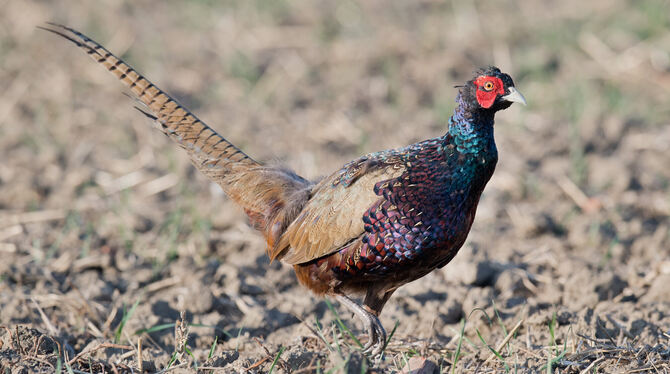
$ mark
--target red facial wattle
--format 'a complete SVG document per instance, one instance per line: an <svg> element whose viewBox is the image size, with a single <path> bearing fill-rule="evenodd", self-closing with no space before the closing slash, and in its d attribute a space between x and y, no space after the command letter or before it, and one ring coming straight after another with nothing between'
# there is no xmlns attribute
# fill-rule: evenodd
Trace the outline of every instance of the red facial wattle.
<svg viewBox="0 0 670 374"><path fill-rule="evenodd" d="M497 96L505 93L502 81L500 78L492 76L479 76L474 82L477 89L476 92L476 98L479 104L484 108L490 108L493 104ZM489 91L485 90L486 85L489 81L493 86Z"/></svg>

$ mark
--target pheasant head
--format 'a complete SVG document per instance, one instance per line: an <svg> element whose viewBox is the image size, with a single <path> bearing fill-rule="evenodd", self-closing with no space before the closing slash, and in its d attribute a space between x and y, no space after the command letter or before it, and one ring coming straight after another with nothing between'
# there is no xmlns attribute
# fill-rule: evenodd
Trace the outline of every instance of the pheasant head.
<svg viewBox="0 0 670 374"><path fill-rule="evenodd" d="M514 83L511 77L507 74L501 72L497 67L492 66L477 71L474 77L463 86L461 86L461 97L470 105L472 110L494 113L499 110L505 109L515 102L526 105L526 101L522 94L514 88Z"/></svg>

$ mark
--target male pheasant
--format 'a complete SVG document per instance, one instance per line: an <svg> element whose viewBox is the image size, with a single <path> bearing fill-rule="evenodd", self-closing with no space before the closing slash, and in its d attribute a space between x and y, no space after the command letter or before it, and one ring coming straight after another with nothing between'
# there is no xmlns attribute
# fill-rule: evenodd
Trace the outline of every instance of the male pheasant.
<svg viewBox="0 0 670 374"><path fill-rule="evenodd" d="M163 132L186 150L196 168L222 187L226 194L244 209L252 225L265 236L269 257L293 265L298 281L318 295L332 295L361 318L370 337L363 350L376 356L382 352L387 334L377 317L396 288L447 264L463 244L472 225L481 193L492 175L498 158L494 137L494 114L516 102L525 104L525 99L515 88L512 78L494 66L479 70L472 79L460 87L455 111L449 122L448 132L444 136L423 141L403 148L368 154L346 164L341 169L317 182L307 180L289 170L265 165L252 159L201 121L176 101L102 46L76 30L63 25L49 24L53 28L42 28L70 40L120 79L148 109L144 113L158 123ZM362 307L346 295L364 294Z"/></svg>

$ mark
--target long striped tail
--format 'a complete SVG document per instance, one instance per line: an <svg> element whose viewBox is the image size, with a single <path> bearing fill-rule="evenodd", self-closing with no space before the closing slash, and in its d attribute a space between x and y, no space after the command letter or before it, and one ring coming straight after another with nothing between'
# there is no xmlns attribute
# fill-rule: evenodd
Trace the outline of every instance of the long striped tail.
<svg viewBox="0 0 670 374"><path fill-rule="evenodd" d="M163 132L186 150L195 166L213 181L219 184L230 197L244 208L254 226L265 233L270 245L294 217L308 198L312 183L288 170L265 166L255 161L204 123L175 100L101 45L73 28L49 22L50 27L38 27L67 39L82 49L97 62L105 67L125 84L149 112L140 109L143 113L159 123Z"/></svg>
<svg viewBox="0 0 670 374"><path fill-rule="evenodd" d="M155 119L161 126L163 132L187 150L193 161L200 168L210 169L227 168L230 163L234 163L255 166L259 164L208 126L166 93L140 74L136 70L98 43L76 30L66 26L53 23L47 23L54 28L37 27L61 36L69 40L82 49L97 62L102 65L124 83L140 101L148 108Z"/></svg>

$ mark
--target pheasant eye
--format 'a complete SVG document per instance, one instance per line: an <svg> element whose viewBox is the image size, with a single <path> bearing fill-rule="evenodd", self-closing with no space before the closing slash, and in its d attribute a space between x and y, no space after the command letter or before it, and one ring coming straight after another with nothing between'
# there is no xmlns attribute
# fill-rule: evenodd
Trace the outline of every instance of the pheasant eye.
<svg viewBox="0 0 670 374"><path fill-rule="evenodd" d="M489 81L485 83L483 87L486 91L490 91L493 90L494 86L493 82Z"/></svg>

